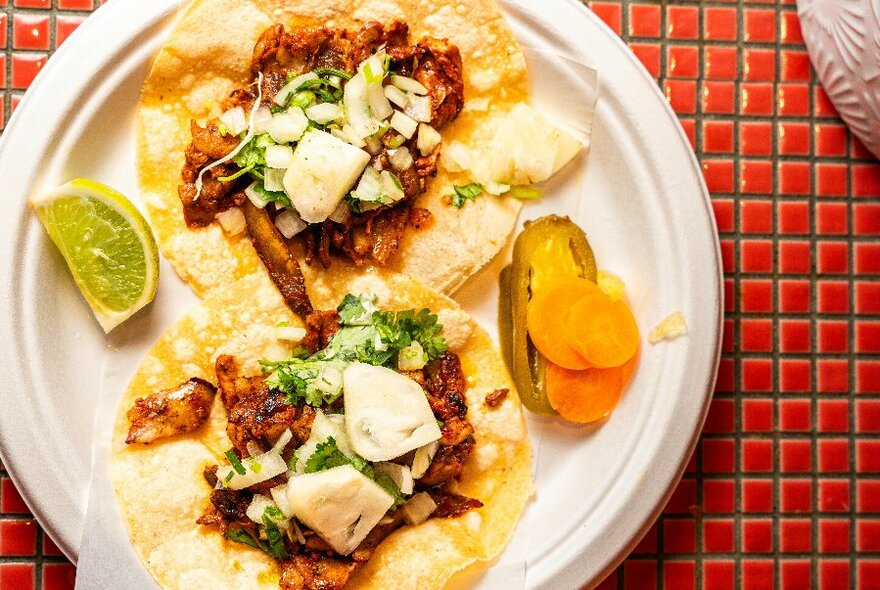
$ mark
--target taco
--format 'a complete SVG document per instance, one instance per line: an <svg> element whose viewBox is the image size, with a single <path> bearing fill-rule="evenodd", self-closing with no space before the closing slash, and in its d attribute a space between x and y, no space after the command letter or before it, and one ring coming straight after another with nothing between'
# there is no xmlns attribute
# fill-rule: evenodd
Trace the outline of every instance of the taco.
<svg viewBox="0 0 880 590"><path fill-rule="evenodd" d="M510 196L476 198L479 194L510 195L512 187L546 179L583 147L527 107L527 71L522 53L494 0L450 0L429 3L406 0L299 1L279 0L195 0L184 12L159 53L144 86L139 111L139 167L141 187L161 249L199 295L250 273L261 272L265 234L254 235L252 227L261 217L271 221L278 240L301 242L306 263L327 268L335 258L402 271L443 292L451 292L498 253L514 226L521 202Z"/></svg>
<svg viewBox="0 0 880 590"><path fill-rule="evenodd" d="M265 276L251 275L206 299L162 336L140 366L119 408L110 453L110 477L134 547L152 576L165 588L395 588L441 589L457 571L499 556L531 494L530 452L521 406L491 339L453 301L401 275L375 269L365 274L340 263L329 273L319 273L308 282L316 305L331 312L317 312L304 327Z"/></svg>

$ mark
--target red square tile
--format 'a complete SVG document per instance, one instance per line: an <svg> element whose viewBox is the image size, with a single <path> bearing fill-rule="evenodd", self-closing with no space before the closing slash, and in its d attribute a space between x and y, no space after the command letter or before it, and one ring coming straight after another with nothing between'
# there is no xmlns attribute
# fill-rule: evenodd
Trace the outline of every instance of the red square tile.
<svg viewBox="0 0 880 590"><path fill-rule="evenodd" d="M818 283L818 310L822 313L849 313L849 286L847 282L829 281L820 281Z"/></svg>
<svg viewBox="0 0 880 590"><path fill-rule="evenodd" d="M810 391L812 383L810 361L798 359L784 359L780 361L780 390L784 393L801 393Z"/></svg>
<svg viewBox="0 0 880 590"><path fill-rule="evenodd" d="M807 195L811 193L811 188L812 184L810 174L810 164L806 162L781 162L778 164L779 172L779 193L786 195Z"/></svg>
<svg viewBox="0 0 880 590"><path fill-rule="evenodd" d="M731 312L734 310L736 303L734 293L733 279L725 277L723 283L724 298L723 305L725 312Z"/></svg>
<svg viewBox="0 0 880 590"><path fill-rule="evenodd" d="M19 556L34 556L36 553L36 536L37 526L35 520L2 520L0 523L0 557Z"/></svg>
<svg viewBox="0 0 880 590"><path fill-rule="evenodd" d="M687 137L692 149L696 150L696 123L695 119L679 117L679 122Z"/></svg>
<svg viewBox="0 0 880 590"><path fill-rule="evenodd" d="M871 164L865 165L852 165L853 187L853 196L860 197L880 197L880 165Z"/></svg>
<svg viewBox="0 0 880 590"><path fill-rule="evenodd" d="M58 0L58 7L63 10L92 10L94 7L94 0Z"/></svg>
<svg viewBox="0 0 880 590"><path fill-rule="evenodd" d="M734 470L734 445L732 440L726 439L709 439L702 441L702 466L704 471L714 473L732 473Z"/></svg>
<svg viewBox="0 0 880 590"><path fill-rule="evenodd" d="M740 162L740 188L743 193L750 194L771 194L773 191L773 171L771 163L767 161L755 161L749 160Z"/></svg>
<svg viewBox="0 0 880 590"><path fill-rule="evenodd" d="M856 291L855 298L856 313L865 314L880 314L880 284L876 283L861 282L857 282L855 286Z"/></svg>
<svg viewBox="0 0 880 590"><path fill-rule="evenodd" d="M47 9L51 7L51 0L14 0L13 5L18 8L32 8Z"/></svg>
<svg viewBox="0 0 880 590"><path fill-rule="evenodd" d="M664 572L664 580L667 587L683 590L693 590L695 587L695 563L692 561L668 561L663 564Z"/></svg>
<svg viewBox="0 0 880 590"><path fill-rule="evenodd" d="M874 354L880 352L880 322L858 321L855 327L855 344L856 352Z"/></svg>
<svg viewBox="0 0 880 590"><path fill-rule="evenodd" d="M876 580L880 579L880 560L871 560L863 558L857 561L856 567L857 571L857 590L867 590L875 584Z"/></svg>
<svg viewBox="0 0 880 590"><path fill-rule="evenodd" d="M847 274L849 271L849 247L847 242L832 242L822 241L817 244L817 258L818 260L817 269L819 273L824 275L831 274Z"/></svg>
<svg viewBox="0 0 880 590"><path fill-rule="evenodd" d="M741 230L743 233L760 234L768 234L773 232L773 214L771 202L769 201L759 200L761 201L740 201L740 218Z"/></svg>
<svg viewBox="0 0 880 590"><path fill-rule="evenodd" d="M860 433L876 433L880 432L880 400L858 400L856 403L856 430Z"/></svg>
<svg viewBox="0 0 880 590"><path fill-rule="evenodd" d="M837 203L821 202L816 204L816 225L817 233L821 235L844 235L848 232L849 226L847 210L845 203ZM858 227L859 221L859 217L858 210L854 208L854 226ZM878 207L878 220L880 220L880 207ZM878 230L880 230L880 221L878 221Z"/></svg>
<svg viewBox="0 0 880 590"><path fill-rule="evenodd" d="M697 47L689 46L677 46L671 45L667 47L667 76L673 78L679 78L694 79L698 77L699 71L699 53Z"/></svg>
<svg viewBox="0 0 880 590"><path fill-rule="evenodd" d="M829 512L848 512L850 509L850 482L847 480L839 480L821 479L818 483L818 503L820 511Z"/></svg>
<svg viewBox="0 0 880 590"><path fill-rule="evenodd" d="M722 352L734 352L734 325L733 320L724 319L722 326Z"/></svg>
<svg viewBox="0 0 880 590"><path fill-rule="evenodd" d="M782 560L780 563L780 574L781 590L800 590L811 587L811 564L809 560Z"/></svg>
<svg viewBox="0 0 880 590"><path fill-rule="evenodd" d="M743 319L741 322L741 332L742 350L746 352L771 352L773 348L773 325L771 320L765 319Z"/></svg>
<svg viewBox="0 0 880 590"><path fill-rule="evenodd" d="M810 301L811 285L809 281L801 280L779 280L779 310L784 313L806 313L810 311Z"/></svg>
<svg viewBox="0 0 880 590"><path fill-rule="evenodd" d="M734 218L733 201L726 199L713 199L712 204L715 216L716 224L719 232L724 233L729 233L734 231Z"/></svg>
<svg viewBox="0 0 880 590"><path fill-rule="evenodd" d="M37 53L29 53L25 54L13 54L12 59L12 71L11 76L12 88L17 89L26 89L45 64L47 58L47 54Z"/></svg>
<svg viewBox="0 0 880 590"><path fill-rule="evenodd" d="M845 157L846 155L848 134L846 129L843 125L835 124L816 124L814 128L816 156L839 157Z"/></svg>
<svg viewBox="0 0 880 590"><path fill-rule="evenodd" d="M63 553L49 535L44 532L42 533L43 549L43 555L46 556L59 557L63 556Z"/></svg>
<svg viewBox="0 0 880 590"><path fill-rule="evenodd" d="M861 513L880 513L880 481L876 480L866 480L862 479L857 481L857 510Z"/></svg>
<svg viewBox="0 0 880 590"><path fill-rule="evenodd" d="M696 482L692 479L688 478L684 478L677 485L669 501L664 509L664 514L690 514L694 505L697 503L696 498Z"/></svg>
<svg viewBox="0 0 880 590"><path fill-rule="evenodd" d="M849 470L849 442L845 439L823 439L818 441L818 449L817 454L819 471L824 473L833 472L844 472Z"/></svg>
<svg viewBox="0 0 880 590"><path fill-rule="evenodd" d="M0 563L0 588L6 588L18 590L33 590L35 582L35 565L32 563Z"/></svg>
<svg viewBox="0 0 880 590"><path fill-rule="evenodd" d="M847 360L823 359L817 362L817 384L819 393L847 393L849 390L849 369Z"/></svg>
<svg viewBox="0 0 880 590"><path fill-rule="evenodd" d="M661 54L659 45L655 44L649 44L631 43L630 48L634 54L646 68L653 78L658 78L660 75L660 58Z"/></svg>
<svg viewBox="0 0 880 590"><path fill-rule="evenodd" d="M768 359L743 359L742 364L742 389L746 392L764 392L771 391L773 383L772 362Z"/></svg>
<svg viewBox="0 0 880 590"><path fill-rule="evenodd" d="M794 81L809 82L811 79L811 65L809 57L806 51L784 50L781 53L781 80L788 81Z"/></svg>
<svg viewBox="0 0 880 590"><path fill-rule="evenodd" d="M849 327L848 323L844 321L820 320L818 323L817 344L818 352L823 353L845 353L849 351Z"/></svg>
<svg viewBox="0 0 880 590"><path fill-rule="evenodd" d="M815 90L814 111L814 115L817 117L827 117L840 118L840 117L827 94L821 87L817 86Z"/></svg>
<svg viewBox="0 0 880 590"><path fill-rule="evenodd" d="M736 8L706 8L704 11L704 31L703 38L706 40L717 41L721 40L726 41L733 41L737 39L738 32Z"/></svg>
<svg viewBox="0 0 880 590"><path fill-rule="evenodd" d="M705 152L726 153L732 153L734 149L734 126L732 121L703 121L703 149Z"/></svg>
<svg viewBox="0 0 880 590"><path fill-rule="evenodd" d="M845 553L849 551L849 521L843 520L819 520L819 550L823 553Z"/></svg>
<svg viewBox="0 0 880 590"><path fill-rule="evenodd" d="M749 559L742 562L742 590L765 590L773 587L774 569L772 560L755 560Z"/></svg>
<svg viewBox="0 0 880 590"><path fill-rule="evenodd" d="M810 125L803 123L781 123L778 125L779 147L780 154L789 155L798 155L805 156L810 154Z"/></svg>
<svg viewBox="0 0 880 590"><path fill-rule="evenodd" d="M723 272L728 274L734 272L735 261L734 260L734 242L731 240L720 240L722 263L722 268Z"/></svg>
<svg viewBox="0 0 880 590"><path fill-rule="evenodd" d="M719 364L718 377L717 375L715 390L717 392L729 392L733 391L733 384L734 372L732 359L722 358Z"/></svg>
<svg viewBox="0 0 880 590"><path fill-rule="evenodd" d="M699 31L699 8L695 6L669 6L666 8L667 20L667 36L672 39L697 39Z"/></svg>
<svg viewBox="0 0 880 590"><path fill-rule="evenodd" d="M880 362L865 360L856 360L856 393L880 393Z"/></svg>
<svg viewBox="0 0 880 590"><path fill-rule="evenodd" d="M779 351L785 353L804 353L811 351L811 341L810 322L807 320L780 320L779 325Z"/></svg>
<svg viewBox="0 0 880 590"><path fill-rule="evenodd" d="M880 552L880 520L860 520L857 522L856 539L857 551L870 552Z"/></svg>
<svg viewBox="0 0 880 590"><path fill-rule="evenodd" d="M847 166L843 164L818 163L815 168L816 178L816 187L818 196L835 197L842 197L847 195L848 189Z"/></svg>
<svg viewBox="0 0 880 590"><path fill-rule="evenodd" d="M812 257L810 242L805 241L785 240L780 240L777 245L779 253L779 272L786 274L801 274L805 275L810 274Z"/></svg>
<svg viewBox="0 0 880 590"><path fill-rule="evenodd" d="M738 72L738 55L735 47L712 46L708 47L704 47L704 78L710 80L736 80Z"/></svg>
<svg viewBox="0 0 880 590"><path fill-rule="evenodd" d="M620 35L622 31L622 14L620 2L590 2L590 7L594 13L612 29L616 34Z"/></svg>
<svg viewBox="0 0 880 590"><path fill-rule="evenodd" d="M750 473L765 473L773 471L773 445L771 440L741 440L741 468L743 472Z"/></svg>
<svg viewBox="0 0 880 590"><path fill-rule="evenodd" d="M719 81L707 81L703 83L702 94L702 108L704 113L733 115L735 111L735 86L733 82Z"/></svg>
<svg viewBox="0 0 880 590"><path fill-rule="evenodd" d="M755 520L749 519L742 522L742 551L749 553L767 553L773 551L773 540L772 521L768 519L763 519Z"/></svg>
<svg viewBox="0 0 880 590"><path fill-rule="evenodd" d="M734 509L734 484L732 480L708 480L703 482L703 507L705 512L710 513L733 513Z"/></svg>
<svg viewBox="0 0 880 590"><path fill-rule="evenodd" d="M780 550L785 553L793 553L808 552L812 549L811 545L812 529L811 520L805 519L781 518L779 525L779 538Z"/></svg>
<svg viewBox="0 0 880 590"><path fill-rule="evenodd" d="M779 39L782 44L794 44L799 45L803 44L803 37L799 19L797 13L793 11L791 12L782 12L780 15L780 32Z"/></svg>
<svg viewBox="0 0 880 590"><path fill-rule="evenodd" d="M0 17L0 48L7 48L7 15L3 13Z"/></svg>
<svg viewBox="0 0 880 590"><path fill-rule="evenodd" d="M850 565L848 561L840 560L824 559L819 562L819 581L821 590L846 590L850 588Z"/></svg>
<svg viewBox="0 0 880 590"><path fill-rule="evenodd" d="M15 488L11 479L3 477L0 481L0 513L13 514L27 514L30 512L19 493Z"/></svg>
<svg viewBox="0 0 880 590"><path fill-rule="evenodd" d="M818 400L818 431L823 433L836 432L849 432L849 406L847 400Z"/></svg>
<svg viewBox="0 0 880 590"><path fill-rule="evenodd" d="M679 114L693 114L696 110L696 82L688 80L667 80L664 84L665 92L665 96L675 112Z"/></svg>
<svg viewBox="0 0 880 590"><path fill-rule="evenodd" d="M739 138L740 136L740 153L743 155L749 155L758 156L771 154L773 133L770 123L766 122L750 122L742 121L740 125Z"/></svg>
<svg viewBox="0 0 880 590"><path fill-rule="evenodd" d="M666 519L663 524L664 549L674 553L692 553L696 550L695 541L696 538L694 521L690 519L686 520L682 519Z"/></svg>
<svg viewBox="0 0 880 590"><path fill-rule="evenodd" d="M742 400L742 429L746 432L771 432L773 429L773 404L772 400L749 399Z"/></svg>
<svg viewBox="0 0 880 590"><path fill-rule="evenodd" d="M876 204L855 203L853 206L853 219L854 233L857 235L867 235L871 236L880 235L880 205Z"/></svg>
<svg viewBox="0 0 880 590"><path fill-rule="evenodd" d="M57 564L45 564L43 567L43 590L74 590L74 585L76 574L74 566L68 563L59 563Z"/></svg>
<svg viewBox="0 0 880 590"><path fill-rule="evenodd" d="M810 233L810 207L808 202L804 201L780 201L777 206L778 208L778 218L779 232L785 234L797 234L804 235Z"/></svg>
<svg viewBox="0 0 880 590"><path fill-rule="evenodd" d="M784 512L810 512L812 509L812 482L808 479L800 479L794 480L791 479L779 481L781 499L780 504L780 509Z"/></svg>
<svg viewBox="0 0 880 590"><path fill-rule="evenodd" d="M653 560L626 560L623 565L623 572L626 588L654 588L657 584L657 563Z"/></svg>
<svg viewBox="0 0 880 590"><path fill-rule="evenodd" d="M773 282L769 280L759 279L746 279L741 281L740 286L741 309L745 312L760 312L767 313L772 312L773 302Z"/></svg>
<svg viewBox="0 0 880 590"><path fill-rule="evenodd" d="M46 15L24 14L16 14L13 18L13 47L16 49L45 50L49 50L49 17Z"/></svg>
<svg viewBox="0 0 880 590"><path fill-rule="evenodd" d="M777 88L778 114L782 116L800 116L804 117L809 116L810 110L810 86L806 84L790 83L778 83Z"/></svg>
<svg viewBox="0 0 880 590"><path fill-rule="evenodd" d="M743 240L741 243L741 253L740 268L742 272L753 273L770 273L773 269L773 245L771 241L767 240Z"/></svg>
<svg viewBox="0 0 880 590"><path fill-rule="evenodd" d="M871 242L873 243L858 243L854 245L854 263L856 274L867 274L876 275L880 274L880 243Z"/></svg>
<svg viewBox="0 0 880 590"><path fill-rule="evenodd" d="M734 431L735 417L734 404L733 400L716 398L712 400L703 430L706 433L731 433Z"/></svg>
<svg viewBox="0 0 880 590"><path fill-rule="evenodd" d="M867 148L855 135L851 135L850 138L851 145L850 150L850 155L852 159L869 160L873 160L875 159L871 152Z"/></svg>
<svg viewBox="0 0 880 590"><path fill-rule="evenodd" d="M645 535L639 542L631 554L636 555L641 555L654 554L657 552L658 542L657 543L658 535L658 528L659 524L655 522Z"/></svg>
<svg viewBox="0 0 880 590"><path fill-rule="evenodd" d="M859 473L880 473L880 440L856 440L856 468Z"/></svg>
<svg viewBox="0 0 880 590"><path fill-rule="evenodd" d="M660 6L647 4L635 4L629 6L629 32L632 37L649 37L653 38L660 37L661 31L661 15Z"/></svg>
<svg viewBox="0 0 880 590"><path fill-rule="evenodd" d="M768 83L742 83L740 87L741 113L746 115L765 116L769 116L773 114L774 97L774 89L772 84Z"/></svg>
<svg viewBox="0 0 880 590"><path fill-rule="evenodd" d="M707 560L703 562L703 586L704 590L734 590L735 569L733 561L727 560Z"/></svg>
<svg viewBox="0 0 880 590"><path fill-rule="evenodd" d="M776 70L776 54L774 50L760 49L748 49L744 51L744 80L751 81L774 81Z"/></svg>
<svg viewBox="0 0 880 590"><path fill-rule="evenodd" d="M783 473L788 473L809 472L812 468L812 448L811 441L807 440L782 440L780 443L780 468Z"/></svg>
<svg viewBox="0 0 880 590"><path fill-rule="evenodd" d="M744 33L743 37L746 42L766 42L771 43L775 41L776 31L776 18L774 10L756 9L746 9L744 12Z"/></svg>
<svg viewBox="0 0 880 590"><path fill-rule="evenodd" d="M733 551L734 539L733 520L728 520L707 519L703 521L703 551L713 553L727 553Z"/></svg>
<svg viewBox="0 0 880 590"><path fill-rule="evenodd" d="M730 193L734 192L734 175L733 162L730 160L704 160L702 163L703 173L709 190L714 193Z"/></svg>
<svg viewBox="0 0 880 590"><path fill-rule="evenodd" d="M77 28L83 23L86 17L74 16L66 16L58 15L56 18L56 47L60 47L74 31Z"/></svg>
<svg viewBox="0 0 880 590"><path fill-rule="evenodd" d="M779 427L781 431L788 432L809 432L811 428L811 406L809 400L779 400Z"/></svg>
<svg viewBox="0 0 880 590"><path fill-rule="evenodd" d="M773 484L771 480L759 480L749 479L741 481L742 495L742 510L751 513L768 513L773 511Z"/></svg>

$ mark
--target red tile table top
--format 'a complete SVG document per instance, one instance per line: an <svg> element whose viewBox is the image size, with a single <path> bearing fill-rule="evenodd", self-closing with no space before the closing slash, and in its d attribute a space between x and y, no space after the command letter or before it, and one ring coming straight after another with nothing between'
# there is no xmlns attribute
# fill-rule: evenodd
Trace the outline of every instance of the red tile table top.
<svg viewBox="0 0 880 590"><path fill-rule="evenodd" d="M662 516L623 564L601 584L601 588L817 589L880 588L880 238L880 166L844 127L810 67L793 0L735 0L658 2L654 0L606 0L587 3L626 42L663 90L697 151L712 197L724 258L726 302L722 359L716 392L699 446ZM4 124L47 58L102 1L89 0L0 0L0 125ZM72 589L75 570L36 523L0 465L0 589Z"/></svg>

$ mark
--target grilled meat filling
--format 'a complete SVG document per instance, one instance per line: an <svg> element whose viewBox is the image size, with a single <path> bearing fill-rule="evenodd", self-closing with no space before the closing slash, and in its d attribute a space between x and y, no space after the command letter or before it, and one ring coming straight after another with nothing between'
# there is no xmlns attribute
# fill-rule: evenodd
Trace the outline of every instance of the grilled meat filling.
<svg viewBox="0 0 880 590"><path fill-rule="evenodd" d="M131 425L126 441L127 444L140 443L149 443L163 438L195 431L203 425L209 416L216 391L215 385L198 378L193 378L174 388L162 390L145 397L137 399L127 415Z"/></svg>

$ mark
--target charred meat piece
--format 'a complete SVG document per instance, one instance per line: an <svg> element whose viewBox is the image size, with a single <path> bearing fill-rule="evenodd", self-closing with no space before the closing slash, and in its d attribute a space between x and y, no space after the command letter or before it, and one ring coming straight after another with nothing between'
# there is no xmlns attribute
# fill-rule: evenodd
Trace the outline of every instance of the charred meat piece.
<svg viewBox="0 0 880 590"><path fill-rule="evenodd" d="M487 407L492 408L498 407L506 398L510 390L506 388L497 389L490 393L485 397L484 403Z"/></svg>
<svg viewBox="0 0 880 590"><path fill-rule="evenodd" d="M334 310L327 311L315 311L306 318L306 335L300 343L301 346L313 352L327 347L334 334L338 331L340 326L338 313Z"/></svg>
<svg viewBox="0 0 880 590"><path fill-rule="evenodd" d="M424 370L426 378L426 387L429 403L434 413L443 423L441 430L442 434L440 441L441 446L452 446L460 443L473 433L473 426L466 420L467 406L465 395L467 385L459 357L455 354L447 353L427 365Z"/></svg>
<svg viewBox="0 0 880 590"><path fill-rule="evenodd" d="M412 76L426 87L432 102L432 126L439 129L458 115L464 104L464 88L462 74L462 63L459 49L447 41L426 37L418 41L416 56L417 66Z"/></svg>
<svg viewBox="0 0 880 590"><path fill-rule="evenodd" d="M430 491L429 494L438 506L432 516L436 518L453 518L461 515L470 510L482 507L483 503L478 500L455 494L440 489Z"/></svg>
<svg viewBox="0 0 880 590"><path fill-rule="evenodd" d="M264 449L269 448L288 427L292 432L296 446L301 445L308 439L316 411L308 405L296 406L288 404L283 393L272 391L263 383L261 388L252 395L241 400L229 410L227 433L235 449L247 456L247 443L252 441Z"/></svg>
<svg viewBox="0 0 880 590"><path fill-rule="evenodd" d="M302 554L294 555L291 559L281 563L282 570L280 586L283 590L341 590L346 584L358 566L357 563L348 559L329 557L327 555L315 552L309 552Z"/></svg>
<svg viewBox="0 0 880 590"><path fill-rule="evenodd" d="M137 399L127 415L131 425L126 441L127 444L138 443L149 443L162 438L195 431L203 425L209 416L216 391L215 385L198 378L192 378L179 386L159 391L149 396Z"/></svg>
<svg viewBox="0 0 880 590"><path fill-rule="evenodd" d="M265 389L264 382L265 376L257 376L245 377L240 374L238 364L235 358L229 355L220 355L215 363L215 367L221 399L226 409L231 410L240 400L245 399Z"/></svg>
<svg viewBox="0 0 880 590"><path fill-rule="evenodd" d="M474 437L469 437L462 442L453 446L440 446L427 471L418 481L418 485L422 488L434 486L447 482L459 476L465 461L472 452L475 445Z"/></svg>
<svg viewBox="0 0 880 590"><path fill-rule="evenodd" d="M282 295L288 307L303 319L307 318L314 310L305 287L305 283L301 268L291 253L287 243L276 227L265 209L259 209L246 199L242 206L251 240L258 255L265 265L272 280Z"/></svg>

